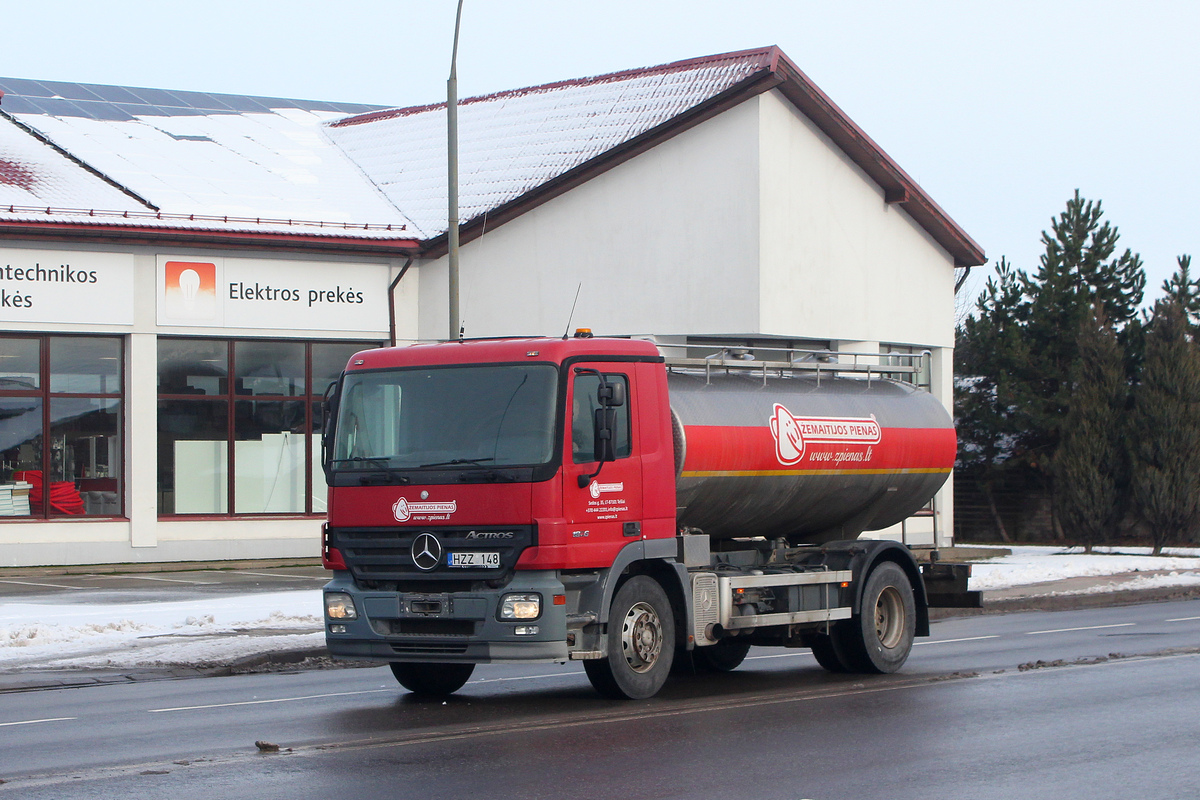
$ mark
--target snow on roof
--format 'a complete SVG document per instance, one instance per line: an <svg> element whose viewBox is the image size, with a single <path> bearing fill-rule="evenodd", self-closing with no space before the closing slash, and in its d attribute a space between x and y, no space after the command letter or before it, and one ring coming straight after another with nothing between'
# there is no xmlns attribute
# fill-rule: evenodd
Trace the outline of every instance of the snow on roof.
<svg viewBox="0 0 1200 800"><path fill-rule="evenodd" d="M770 61L772 49L722 55L488 95L459 101L459 139L460 213L463 220L476 218L690 110L760 72ZM447 157L446 108L443 104L370 113L329 124L328 133L428 237L447 231L446 161Z"/></svg>
<svg viewBox="0 0 1200 800"><path fill-rule="evenodd" d="M18 133L45 150L52 150L39 137L126 190L134 197L113 189L120 199L75 188L105 182L80 166L68 192L53 194L43 184L21 193L11 188L0 196L14 206L54 206L79 210L89 225L101 221L91 211L165 212L150 223L155 227L223 229L228 223L214 224L219 218L238 217L242 229L272 228L255 220L314 221L316 230L354 226L358 231L383 230L388 238L418 236L408 220L324 133L323 123L371 106L335 104L86 85L1 80L3 114L16 122L6 134ZM1 219L25 219L29 216L0 206ZM41 96L62 90L73 96ZM15 180L29 184L19 171Z"/></svg>
<svg viewBox="0 0 1200 800"><path fill-rule="evenodd" d="M374 106L0 78L0 166L0 225L194 230L386 240L379 245L412 247L425 239L434 253L447 229L445 104L387 110ZM521 89L464 100L459 103L460 212L468 237L490 220L497 224L728 107L775 87L882 188L887 202L901 207L953 256L956 266L984 264L984 252L943 210L775 46Z"/></svg>
<svg viewBox="0 0 1200 800"><path fill-rule="evenodd" d="M101 178L81 168L59 151L31 135L19 126L6 119L0 121L0 206L85 206L89 208L104 208L122 211L145 210L145 206Z"/></svg>

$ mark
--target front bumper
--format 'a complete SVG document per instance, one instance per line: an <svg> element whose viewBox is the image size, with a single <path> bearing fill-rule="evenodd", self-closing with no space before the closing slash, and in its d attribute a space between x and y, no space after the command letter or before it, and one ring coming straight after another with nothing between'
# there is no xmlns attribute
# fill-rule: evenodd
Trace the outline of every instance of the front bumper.
<svg viewBox="0 0 1200 800"><path fill-rule="evenodd" d="M327 649L335 657L382 661L484 663L511 662L565 662L568 658L566 639L566 606L553 604L553 596L566 594L555 571L518 571L512 581L503 588L471 592L435 593L401 593L358 589L348 572L337 572L324 591L350 594L358 613L357 619L325 619ZM541 615L535 620L499 621L497 609L502 597L510 593L541 594ZM535 627L537 633L517 633L517 629ZM334 632L335 625L345 632Z"/></svg>

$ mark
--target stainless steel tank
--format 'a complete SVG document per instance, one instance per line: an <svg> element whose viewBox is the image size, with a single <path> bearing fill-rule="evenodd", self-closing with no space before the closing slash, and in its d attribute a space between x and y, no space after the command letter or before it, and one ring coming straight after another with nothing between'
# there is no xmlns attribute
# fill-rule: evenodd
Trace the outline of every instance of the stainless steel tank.
<svg viewBox="0 0 1200 800"><path fill-rule="evenodd" d="M668 378L675 439L679 524L697 528L715 538L759 536L787 539L793 543L816 543L856 537L863 531L892 527L923 507L946 481L955 460L956 440L952 420L943 405L928 392L892 380L803 375L765 378L760 374L714 374L670 372Z"/></svg>

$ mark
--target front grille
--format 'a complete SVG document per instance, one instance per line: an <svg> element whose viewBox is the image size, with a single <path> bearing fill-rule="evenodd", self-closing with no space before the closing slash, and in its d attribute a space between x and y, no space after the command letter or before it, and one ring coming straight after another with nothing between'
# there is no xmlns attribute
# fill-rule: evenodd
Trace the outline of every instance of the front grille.
<svg viewBox="0 0 1200 800"><path fill-rule="evenodd" d="M475 622L468 620L438 619L406 619L388 620L391 635L452 636L471 636L475 634Z"/></svg>
<svg viewBox="0 0 1200 800"><path fill-rule="evenodd" d="M359 585L401 582L464 584L479 580L495 580L514 568L523 550L534 543L535 533L533 526L492 527L486 528L450 527L328 528L328 545L339 550ZM436 566L428 570L421 570L414 564L412 552L413 541L423 533L434 534L441 546L442 556ZM464 568L449 567L445 553L466 551L499 552L500 566L491 568L478 567ZM501 539L478 538L478 534L494 532L512 533L513 537ZM474 533L477 538L467 538Z"/></svg>

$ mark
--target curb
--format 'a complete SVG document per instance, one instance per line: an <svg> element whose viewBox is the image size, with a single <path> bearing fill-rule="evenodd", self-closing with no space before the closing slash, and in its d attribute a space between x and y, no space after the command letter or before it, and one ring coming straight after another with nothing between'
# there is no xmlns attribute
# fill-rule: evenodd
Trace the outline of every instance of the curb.
<svg viewBox="0 0 1200 800"><path fill-rule="evenodd" d="M1055 593L1010 597L988 597L985 591L982 609L930 608L930 620L1031 611L1061 611L1191 600L1200 598L1200 587L1187 587L1167 587L1156 589L1123 590L1089 593Z"/></svg>
<svg viewBox="0 0 1200 800"><path fill-rule="evenodd" d="M0 694L117 684L133 683L286 671L299 666L304 669L332 668L362 666L351 662L334 662L324 646L314 648L269 652L246 657L225 665L209 667L152 667L121 670L76 670L16 672L0 675Z"/></svg>

